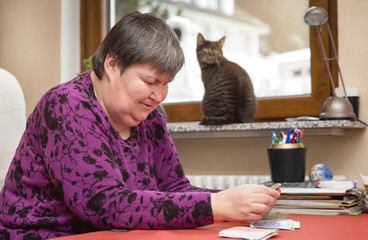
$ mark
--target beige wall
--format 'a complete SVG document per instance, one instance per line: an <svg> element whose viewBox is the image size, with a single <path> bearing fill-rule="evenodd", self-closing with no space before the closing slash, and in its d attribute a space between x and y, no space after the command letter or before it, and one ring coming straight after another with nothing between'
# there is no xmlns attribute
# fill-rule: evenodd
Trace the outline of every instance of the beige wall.
<svg viewBox="0 0 368 240"><path fill-rule="evenodd" d="M0 67L4 68L14 74L20 82L25 94L28 116L38 100L45 91L59 82L60 70L60 0L0 0ZM269 138L256 138L254 139L222 139L200 140L175 140L176 145L185 170L187 174L269 174L266 150L269 144ZM367 52L368 32L365 24L368 20L368 0L356 0L352 2L347 0L339 0L339 44L340 62L346 86L359 88L360 94L360 118L364 121L368 121L368 93L367 68L368 56ZM360 180L358 171L368 175L368 148L367 144L368 130L349 130L344 137L305 137L304 142L308 149L307 158L307 170L315 163L327 163L337 175L345 175L349 178Z"/></svg>
<svg viewBox="0 0 368 240"><path fill-rule="evenodd" d="M60 0L0 0L0 66L14 75L20 83L25 96L27 116L29 115L45 91L60 82Z"/></svg>

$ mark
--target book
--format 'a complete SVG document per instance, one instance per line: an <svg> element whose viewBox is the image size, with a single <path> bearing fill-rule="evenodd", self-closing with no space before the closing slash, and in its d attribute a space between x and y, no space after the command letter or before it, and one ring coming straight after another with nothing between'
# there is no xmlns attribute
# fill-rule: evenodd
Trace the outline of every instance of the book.
<svg viewBox="0 0 368 240"><path fill-rule="evenodd" d="M341 189L321 188L285 188L281 187L280 190L281 190L281 194L286 195L345 195L346 193L346 189Z"/></svg>
<svg viewBox="0 0 368 240"><path fill-rule="evenodd" d="M276 204L276 206L280 207L287 206L285 207L306 208L316 208L337 209L342 209L347 207L351 207L355 205L356 205L358 200L355 198L351 198L353 199L332 199L324 200L326 199L318 200L312 200L308 199L300 201L294 200L283 199L279 199Z"/></svg>
<svg viewBox="0 0 368 240"><path fill-rule="evenodd" d="M275 207L271 210L270 214L276 214L279 212L281 212L285 214L302 214L323 215L358 215L362 213L363 211L361 207L358 206L346 209L324 209L304 208L281 208Z"/></svg>
<svg viewBox="0 0 368 240"><path fill-rule="evenodd" d="M343 214L356 215L364 212L365 208L364 191L361 189L347 189L311 188L281 188L281 196L277 201L271 212L273 214L277 213L292 214L307 214L330 215L338 215Z"/></svg>

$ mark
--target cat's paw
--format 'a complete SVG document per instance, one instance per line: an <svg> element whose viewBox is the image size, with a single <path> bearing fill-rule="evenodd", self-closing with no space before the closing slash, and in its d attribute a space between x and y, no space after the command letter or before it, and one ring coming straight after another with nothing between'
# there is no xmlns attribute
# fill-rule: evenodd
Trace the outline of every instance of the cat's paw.
<svg viewBox="0 0 368 240"><path fill-rule="evenodd" d="M222 117L205 117L201 120L200 124L203 125L217 125L226 124L226 119Z"/></svg>

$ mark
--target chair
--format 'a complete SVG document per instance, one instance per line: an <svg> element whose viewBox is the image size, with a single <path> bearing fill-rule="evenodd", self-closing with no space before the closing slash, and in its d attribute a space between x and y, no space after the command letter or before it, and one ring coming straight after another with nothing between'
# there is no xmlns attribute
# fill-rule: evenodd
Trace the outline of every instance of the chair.
<svg viewBox="0 0 368 240"><path fill-rule="evenodd" d="M16 149L26 126L26 122L25 99L20 85L14 76L0 67L0 189L2 188L7 172L9 166L13 158Z"/></svg>

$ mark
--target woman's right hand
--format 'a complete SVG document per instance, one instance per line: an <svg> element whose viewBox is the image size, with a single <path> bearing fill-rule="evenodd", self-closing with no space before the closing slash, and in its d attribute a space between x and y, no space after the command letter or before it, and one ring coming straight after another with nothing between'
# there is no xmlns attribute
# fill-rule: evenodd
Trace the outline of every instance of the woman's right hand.
<svg viewBox="0 0 368 240"><path fill-rule="evenodd" d="M250 184L246 184L235 187L219 192L211 194L211 204L215 222L220 221L250 222L257 221L270 212L280 194L280 190L275 190L262 185Z"/></svg>

